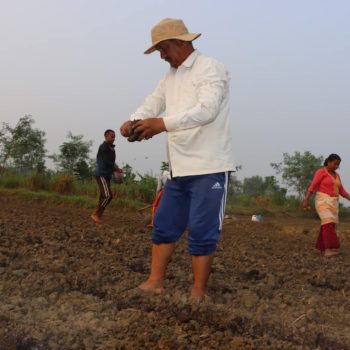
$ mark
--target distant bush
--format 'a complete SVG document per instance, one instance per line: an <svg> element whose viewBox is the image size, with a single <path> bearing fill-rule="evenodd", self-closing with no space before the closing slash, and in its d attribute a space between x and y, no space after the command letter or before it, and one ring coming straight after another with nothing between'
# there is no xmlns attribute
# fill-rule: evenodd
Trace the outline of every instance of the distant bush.
<svg viewBox="0 0 350 350"><path fill-rule="evenodd" d="M74 193L76 194L83 195L91 197L97 197L99 193L98 186L96 182L92 177L88 180L81 180L77 178L74 178ZM113 185L112 183L112 187L113 189Z"/></svg>
<svg viewBox="0 0 350 350"><path fill-rule="evenodd" d="M74 176L68 173L64 173L60 175L59 175L53 179L51 186L51 190L60 194L66 195L73 194L74 186Z"/></svg>
<svg viewBox="0 0 350 350"><path fill-rule="evenodd" d="M341 202L339 205L339 216L343 218L350 218L350 209L349 207L345 207Z"/></svg>
<svg viewBox="0 0 350 350"><path fill-rule="evenodd" d="M0 175L0 186L4 188L11 189L20 188L18 187L23 187L25 182L25 178L21 175L17 173L13 172L2 172Z"/></svg>
<svg viewBox="0 0 350 350"><path fill-rule="evenodd" d="M149 175L145 175L140 181L136 181L127 183L123 183L122 185L116 185L114 188L116 198L127 198L138 201L146 203L152 203L154 199L156 190L157 182L155 178Z"/></svg>
<svg viewBox="0 0 350 350"><path fill-rule="evenodd" d="M51 181L51 176L47 173L33 173L28 177L27 182L27 187L33 191L37 191L42 190L47 191L50 189Z"/></svg>
<svg viewBox="0 0 350 350"><path fill-rule="evenodd" d="M17 190L31 199L46 200L59 203L74 203L87 207L96 205L99 193L98 186L93 178L83 179L68 173L61 173L59 174L48 171L41 173L31 173L23 174L13 171L3 169L0 173L0 189L7 189L15 193ZM306 212L302 209L300 199L296 196L286 196L282 190L277 191L268 191L264 194L254 195L250 195L246 193L239 193L229 192L227 202L227 213L247 215L257 214L270 215L289 215L301 217L318 217L314 207L313 200L310 201L312 208L311 212ZM153 202L155 196L157 181L155 177L147 174L143 175L138 174L138 180L136 176L130 176L121 184L115 184L112 179L111 184L114 199L110 205L122 208L128 208L133 207L138 208ZM340 217L345 218L350 218L350 207L346 207L340 204Z"/></svg>

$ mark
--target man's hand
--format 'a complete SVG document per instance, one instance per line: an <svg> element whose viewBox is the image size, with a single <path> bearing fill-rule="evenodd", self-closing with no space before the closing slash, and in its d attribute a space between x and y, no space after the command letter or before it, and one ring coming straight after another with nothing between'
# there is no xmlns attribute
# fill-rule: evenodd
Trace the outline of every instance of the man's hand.
<svg viewBox="0 0 350 350"><path fill-rule="evenodd" d="M131 136L133 132L132 125L132 121L129 120L129 121L124 122L120 128L120 132L122 136L127 137Z"/></svg>
<svg viewBox="0 0 350 350"><path fill-rule="evenodd" d="M139 135L137 139L137 141L142 141L140 140L146 139L146 140L151 138L155 135L160 133L166 131L166 128L164 123L163 118L147 118L149 119L140 120L136 121L135 125L133 126L134 132L135 133Z"/></svg>

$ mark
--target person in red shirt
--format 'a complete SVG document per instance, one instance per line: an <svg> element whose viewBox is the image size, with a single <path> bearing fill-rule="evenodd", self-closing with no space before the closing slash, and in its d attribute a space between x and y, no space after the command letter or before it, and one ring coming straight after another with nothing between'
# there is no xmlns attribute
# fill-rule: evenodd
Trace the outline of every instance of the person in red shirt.
<svg viewBox="0 0 350 350"><path fill-rule="evenodd" d="M162 197L164 191L164 187L166 182L170 177L170 173L168 170L164 170L163 172L158 178L156 193L156 196L154 201L152 205L152 213L151 222L146 226L151 227L155 226L154 225L154 219L157 208Z"/></svg>
<svg viewBox="0 0 350 350"><path fill-rule="evenodd" d="M331 154L326 158L323 168L317 170L309 187L303 202L303 208L306 210L310 210L309 199L312 193L316 191L315 203L315 207L321 221L320 232L316 244L316 248L322 252L327 258L338 254L338 250L340 247L340 242L335 230L335 226L338 222L339 195L349 200L350 200L350 195L345 190L342 185L340 177L336 171L339 167L341 160L338 154Z"/></svg>

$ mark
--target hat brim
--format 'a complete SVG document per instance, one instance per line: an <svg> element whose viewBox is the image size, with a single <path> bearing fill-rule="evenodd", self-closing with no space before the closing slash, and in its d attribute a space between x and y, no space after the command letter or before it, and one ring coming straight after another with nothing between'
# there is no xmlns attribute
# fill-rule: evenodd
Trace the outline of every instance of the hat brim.
<svg viewBox="0 0 350 350"><path fill-rule="evenodd" d="M159 44L161 42L166 40L175 39L186 41L192 41L198 38L201 34L202 33L188 33L177 36L175 36L160 40L156 42L149 48L143 53L145 54L149 54L155 51L156 50L155 46Z"/></svg>

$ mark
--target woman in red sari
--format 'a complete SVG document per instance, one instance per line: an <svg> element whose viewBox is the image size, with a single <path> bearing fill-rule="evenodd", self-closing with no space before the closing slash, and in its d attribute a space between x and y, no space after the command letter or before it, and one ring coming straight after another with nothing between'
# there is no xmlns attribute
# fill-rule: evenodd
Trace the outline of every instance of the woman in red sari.
<svg viewBox="0 0 350 350"><path fill-rule="evenodd" d="M341 159L337 154L330 154L324 163L324 167L316 171L311 184L309 187L303 202L303 206L305 210L310 210L309 199L313 192L316 191L315 206L317 212L321 220L320 232L316 244L316 248L322 252L327 258L338 254L338 250L340 247L340 242L335 230L335 227L339 220L338 219L339 195L349 200L350 200L350 195L345 190L342 185L340 177L336 171L339 167Z"/></svg>

